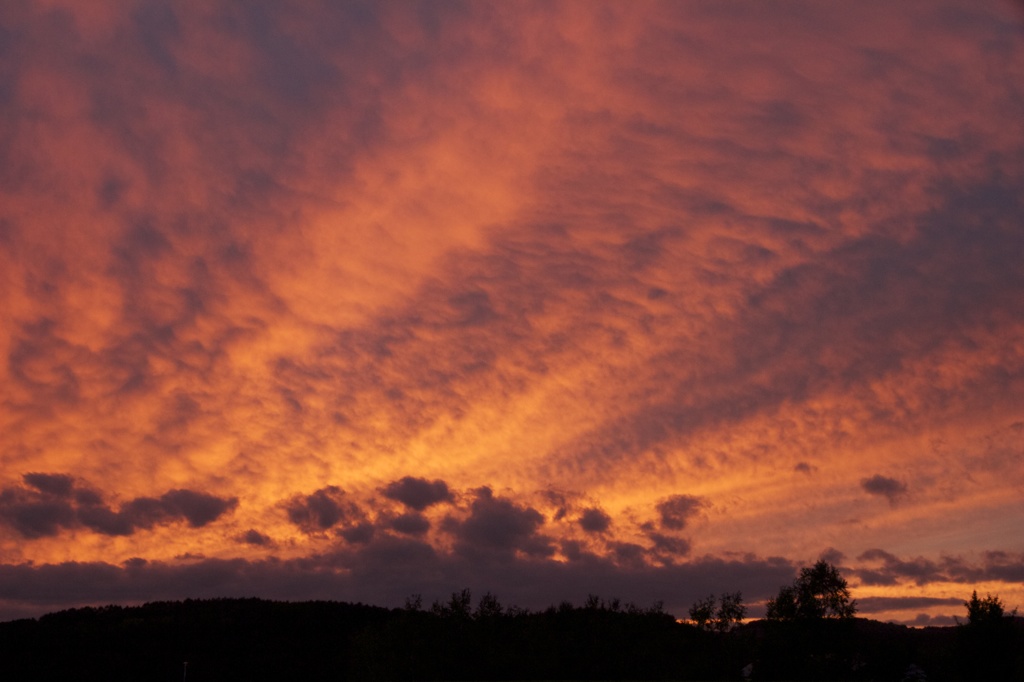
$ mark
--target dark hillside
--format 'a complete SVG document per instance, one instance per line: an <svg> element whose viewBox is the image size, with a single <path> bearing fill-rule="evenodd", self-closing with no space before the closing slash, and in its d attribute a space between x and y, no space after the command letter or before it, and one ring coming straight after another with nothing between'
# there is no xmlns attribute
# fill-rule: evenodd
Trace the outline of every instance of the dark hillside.
<svg viewBox="0 0 1024 682"><path fill-rule="evenodd" d="M337 602L282 603L253 599L223 599L152 603L137 607L80 608L51 614L38 619L0 623L0 652L7 680L187 680L430 680L629 679L742 680L745 667L754 680L902 680L921 670L932 682L985 679L1024 680L1024 621L1007 617L985 632L972 626L915 629L863 619L826 620L815 623L756 621L727 632L711 632L678 622L658 607L643 609L593 599L581 608L567 603L541 611L502 608L489 594L474 611L466 591L446 605L393 609Z"/></svg>
<svg viewBox="0 0 1024 682"><path fill-rule="evenodd" d="M41 680L181 680L187 667L187 680L336 679L352 657L351 645L359 632L391 616L387 609L357 604L318 602L286 603L249 599L221 599L150 603L139 607L82 608L46 615L36 621L22 621L0 624L0 654L5 662L6 679Z"/></svg>

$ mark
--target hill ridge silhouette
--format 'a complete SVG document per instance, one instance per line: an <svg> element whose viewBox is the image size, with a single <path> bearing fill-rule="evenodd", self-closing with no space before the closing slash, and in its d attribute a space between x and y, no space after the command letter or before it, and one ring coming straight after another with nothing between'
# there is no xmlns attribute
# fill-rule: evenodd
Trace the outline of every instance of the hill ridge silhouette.
<svg viewBox="0 0 1024 682"><path fill-rule="evenodd" d="M921 672L927 680L1023 679L1024 619L1008 617L999 637L976 637L968 625L918 629L861 618L810 623L752 621L727 632L709 632L675 619L657 604L647 609L593 598L581 607L565 602L537 611L502 606L493 595L486 595L473 610L467 589L426 610L414 599L403 609L340 601L278 601L255 598L222 598L151 602L137 606L82 607L54 612L41 617L0 623L0 652L8 679L59 680L403 680L657 679L712 680L771 679L901 680Z"/></svg>

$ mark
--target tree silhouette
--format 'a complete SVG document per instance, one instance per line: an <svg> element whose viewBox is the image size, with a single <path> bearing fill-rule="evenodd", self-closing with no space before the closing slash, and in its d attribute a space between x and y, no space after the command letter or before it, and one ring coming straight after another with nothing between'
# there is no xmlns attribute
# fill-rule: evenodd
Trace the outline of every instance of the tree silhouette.
<svg viewBox="0 0 1024 682"><path fill-rule="evenodd" d="M689 617L691 622L700 630L707 630L711 629L715 608L715 595L711 594L705 599L698 600L689 608Z"/></svg>
<svg viewBox="0 0 1024 682"><path fill-rule="evenodd" d="M720 632L728 632L741 623L746 614L746 607L742 602L742 593L738 591L733 593L723 593L717 600L718 605L716 610L716 598L713 594L705 599L698 600L689 609L690 620L699 629Z"/></svg>
<svg viewBox="0 0 1024 682"><path fill-rule="evenodd" d="M431 612L436 615L447 618L458 619L469 619L472 615L472 595L470 589L464 589L458 592L452 592L450 599L446 605L436 600L431 607Z"/></svg>
<svg viewBox="0 0 1024 682"><path fill-rule="evenodd" d="M497 597L490 592L486 592L480 599L475 615L475 619L497 618L504 614L504 610Z"/></svg>
<svg viewBox="0 0 1024 682"><path fill-rule="evenodd" d="M979 598L976 589L972 594L971 599L963 604L968 609L968 624L977 627L984 627L1001 623L1005 613L1004 605L998 596L987 594L985 598ZM1015 610L1010 616L1017 615Z"/></svg>
<svg viewBox="0 0 1024 682"><path fill-rule="evenodd" d="M964 602L967 612L967 623L959 623L958 633L961 650L960 664L965 678L982 679L1011 679L1014 662L1006 653L1014 650L1014 618L1016 610L1007 615L1002 601L996 596L989 594L981 599L975 590L968 601Z"/></svg>
<svg viewBox="0 0 1024 682"><path fill-rule="evenodd" d="M796 620L804 621L826 619L851 619L856 612L856 601L851 599L846 580L841 576L837 568L822 559L810 567L802 568L799 576L792 585L782 587L776 597L768 601L766 617L771 620L791 621Z"/></svg>
<svg viewBox="0 0 1024 682"><path fill-rule="evenodd" d="M718 609L716 613L715 626L717 630L722 632L730 631L742 623L742 621L746 614L746 607L743 603L741 591L737 591L732 593L724 593L720 596Z"/></svg>

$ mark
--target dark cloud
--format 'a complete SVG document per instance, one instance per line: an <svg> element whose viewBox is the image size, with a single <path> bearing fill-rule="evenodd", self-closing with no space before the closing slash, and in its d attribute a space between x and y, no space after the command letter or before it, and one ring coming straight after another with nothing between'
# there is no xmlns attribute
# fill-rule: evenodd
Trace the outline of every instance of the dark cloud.
<svg viewBox="0 0 1024 682"><path fill-rule="evenodd" d="M264 547L274 545L273 541L269 536L254 529L250 529L236 538L238 542L245 544Z"/></svg>
<svg viewBox="0 0 1024 682"><path fill-rule="evenodd" d="M981 563L972 563L959 556L945 555L937 562L951 582L974 583L990 581L1004 581L1012 583L1019 583L1024 582L1024 555L1001 551L985 552Z"/></svg>
<svg viewBox="0 0 1024 682"><path fill-rule="evenodd" d="M159 498L145 497L139 497L131 500L122 505L119 515L127 521L131 527L149 528L164 521L169 520L172 515L172 509Z"/></svg>
<svg viewBox="0 0 1024 682"><path fill-rule="evenodd" d="M819 556L820 559L836 566L841 566L846 557L844 553L833 547L827 547Z"/></svg>
<svg viewBox="0 0 1024 682"><path fill-rule="evenodd" d="M366 522L361 522L347 528L342 529L338 534L349 543L358 544L365 544L370 542L374 537L376 529L372 523Z"/></svg>
<svg viewBox="0 0 1024 682"><path fill-rule="evenodd" d="M206 493L184 489L170 490L159 498L140 497L127 501L116 511L103 503L102 496L97 492L88 488L78 488L73 478L63 474L28 474L23 478L31 487L10 487L0 490L0 519L12 527L23 537L30 539L54 536L62 530L83 526L104 535L130 535L138 529L147 529L159 524L173 523L184 519L193 529L206 526L238 505L237 497L222 498Z"/></svg>
<svg viewBox="0 0 1024 682"><path fill-rule="evenodd" d="M580 604L592 593L641 604L664 600L670 612L682 616L693 601L712 592L740 589L751 602L766 598L792 577L794 566L779 560L750 557L738 562L705 557L674 565L652 566L642 562L643 548L623 548L616 560L585 554L570 564L544 558L528 557L499 562L480 562L474 557L440 553L427 544L410 538L382 537L352 551L286 560L199 559L171 562L132 560L119 566L100 562L0 565L0 617L38 615L59 606L135 602L152 600L260 595L272 599L335 599L401 606L410 594L421 593L427 602L468 586L478 594L491 589L504 603L539 609L567 598Z"/></svg>
<svg viewBox="0 0 1024 682"><path fill-rule="evenodd" d="M809 474L815 472L817 468L811 465L806 462L798 462L794 467L794 471L802 473Z"/></svg>
<svg viewBox="0 0 1024 682"><path fill-rule="evenodd" d="M225 513L237 507L238 499L234 497L228 498L221 498L208 494L185 489L176 489L167 492L159 498L135 498L122 506L120 514L134 527L148 528L156 524L184 519L194 528L200 528L212 522Z"/></svg>
<svg viewBox="0 0 1024 682"><path fill-rule="evenodd" d="M861 487L869 494L886 497L890 503L894 503L901 497L907 494L907 487L905 483L896 479L877 474L869 478L861 479Z"/></svg>
<svg viewBox="0 0 1024 682"><path fill-rule="evenodd" d="M913 610L938 606L946 606L961 607L965 600L958 598L912 597L863 597L857 599L858 611L864 614L870 614L887 611Z"/></svg>
<svg viewBox="0 0 1024 682"><path fill-rule="evenodd" d="M868 550L858 556L858 560L873 563L880 563L882 567L875 569L863 569L857 573L864 584L885 585L892 585L909 579L920 585L932 582L948 580L948 576L936 562L919 557L909 561L901 560L894 555L878 548Z"/></svg>
<svg viewBox="0 0 1024 682"><path fill-rule="evenodd" d="M90 507L102 505L103 500L102 495L98 492L94 490L86 488L79 488L74 490L74 499L77 504L83 507Z"/></svg>
<svg viewBox="0 0 1024 682"><path fill-rule="evenodd" d="M461 549L466 552L485 551L508 553L519 551L532 555L548 556L555 550L548 539L538 533L545 520L543 515L531 507L520 505L509 499L496 497L490 488L483 487L475 490L475 497L469 508L469 516L454 526L454 534Z"/></svg>
<svg viewBox="0 0 1024 682"><path fill-rule="evenodd" d="M89 504L78 509L78 519L82 525L101 534L113 536L125 536L133 534L137 527L148 528L158 521L160 517L141 519L127 505L122 507L121 512L116 512L109 508L98 504Z"/></svg>
<svg viewBox="0 0 1024 682"><path fill-rule="evenodd" d="M704 500L698 497L689 495L674 495L658 503L656 507L659 514L661 527L670 530L683 530L689 521L708 505Z"/></svg>
<svg viewBox="0 0 1024 682"><path fill-rule="evenodd" d="M409 512L389 519L388 523L389 527L396 531L407 535L418 536L424 535L430 528L430 521L423 515L417 512Z"/></svg>
<svg viewBox="0 0 1024 682"><path fill-rule="evenodd" d="M647 565L647 550L643 546L636 543L626 542L612 542L607 546L611 551L611 555L617 565L628 568L639 569Z"/></svg>
<svg viewBox="0 0 1024 682"><path fill-rule="evenodd" d="M46 484L28 489L21 487L6 487L0 490L0 521L10 526L24 538L32 539L57 535L63 527L72 527L75 522L75 512L71 503L63 499L64 495L48 493ZM38 481L39 474L31 475ZM58 492L62 492L62 486L58 486Z"/></svg>
<svg viewBox="0 0 1024 682"><path fill-rule="evenodd" d="M289 520L307 532L318 532L326 530L340 523L358 521L362 515L357 505L349 500L339 487L332 485L320 489L306 496L297 496L287 503L286 508Z"/></svg>
<svg viewBox="0 0 1024 682"><path fill-rule="evenodd" d="M956 616L946 615L935 616L924 613L919 613L912 619L908 620L896 621L902 624L911 627L947 627L955 625L959 623Z"/></svg>
<svg viewBox="0 0 1024 682"><path fill-rule="evenodd" d="M648 536L653 543L652 552L659 557L660 561L665 562L689 555L691 548L691 543L685 539L658 533L650 533Z"/></svg>
<svg viewBox="0 0 1024 682"><path fill-rule="evenodd" d="M420 539L386 534L380 534L371 541L360 545L355 553L334 556L327 558L332 564L351 570L354 584L363 583L386 585L388 590L399 591L404 587L415 587L406 594L420 593L421 581L424 577L452 576L453 569L450 557L440 553L430 544Z"/></svg>
<svg viewBox="0 0 1024 682"><path fill-rule="evenodd" d="M985 553L982 571L988 580L999 580L1012 583L1024 583L1024 553L1018 554L1002 551L993 551Z"/></svg>
<svg viewBox="0 0 1024 682"><path fill-rule="evenodd" d="M967 584L991 581L1003 581L1009 583L1017 583L1024 580L1024 555L998 551L985 553L981 563L971 563L958 556L947 555L938 560L933 560L922 557L903 559L882 549L874 548L866 551L857 557L859 561L864 562L869 566L852 570L865 585L896 585L910 581L919 585L948 582Z"/></svg>
<svg viewBox="0 0 1024 682"><path fill-rule="evenodd" d="M74 483L74 479L71 475L61 474L29 473L22 476L25 483L43 493L57 497L66 497L70 496Z"/></svg>
<svg viewBox="0 0 1024 682"><path fill-rule="evenodd" d="M583 545L581 542L574 540L563 540L560 544L560 548L564 556L570 561L578 561L582 559L586 553Z"/></svg>
<svg viewBox="0 0 1024 682"><path fill-rule="evenodd" d="M578 521L581 528L588 533L603 533L607 531L611 524L611 517L601 509L597 508L588 508L582 512Z"/></svg>
<svg viewBox="0 0 1024 682"><path fill-rule="evenodd" d="M33 539L57 535L61 529L74 526L76 521L75 511L71 504L57 500L40 500L20 495L15 491L6 489L0 492L0 519L10 526L24 538Z"/></svg>
<svg viewBox="0 0 1024 682"><path fill-rule="evenodd" d="M395 500L417 511L421 511L435 504L452 501L452 494L444 480L429 481L425 479L406 476L387 485L382 491L385 496Z"/></svg>
<svg viewBox="0 0 1024 682"><path fill-rule="evenodd" d="M938 615L919 612L910 618L894 619L895 622L912 627L944 627L954 625L957 621L954 612L963 612L965 599L955 598L919 597L915 596L907 597L868 597L857 598L858 614L870 618L882 613L887 613L942 608L946 610L946 614Z"/></svg>
<svg viewBox="0 0 1024 682"><path fill-rule="evenodd" d="M160 499L172 516L184 517L192 527L201 527L210 523L228 511L237 507L238 501L237 497L221 498L208 494L185 489L176 489L165 493Z"/></svg>
<svg viewBox="0 0 1024 682"><path fill-rule="evenodd" d="M541 497L552 506L556 508L551 520L556 522L560 521L566 517L569 511L570 505L570 495L562 491L551 489L550 488L540 492Z"/></svg>

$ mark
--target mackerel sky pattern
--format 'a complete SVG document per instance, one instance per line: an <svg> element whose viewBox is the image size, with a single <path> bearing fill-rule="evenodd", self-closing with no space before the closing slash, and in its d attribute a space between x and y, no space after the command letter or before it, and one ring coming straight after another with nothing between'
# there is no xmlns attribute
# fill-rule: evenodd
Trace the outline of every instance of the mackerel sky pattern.
<svg viewBox="0 0 1024 682"><path fill-rule="evenodd" d="M742 590L752 614L801 567L824 556L848 577L864 616L917 624L950 624L973 588L1024 607L1024 173L1024 10L1018 2L480 2L332 3L14 0L0 10L0 619L80 605L210 596L341 599L400 606L413 593L429 602L466 587L527 608L599 594L645 605L661 599L676 616L707 593Z"/></svg>

